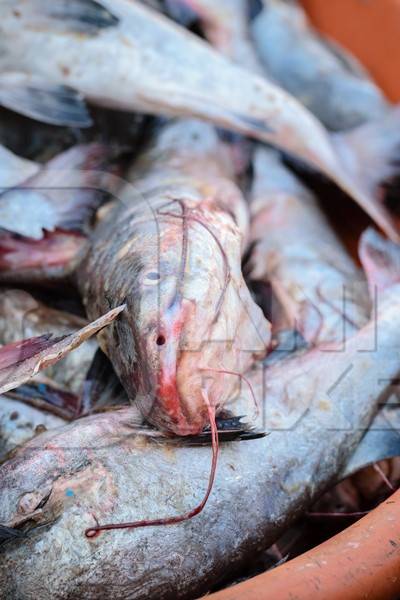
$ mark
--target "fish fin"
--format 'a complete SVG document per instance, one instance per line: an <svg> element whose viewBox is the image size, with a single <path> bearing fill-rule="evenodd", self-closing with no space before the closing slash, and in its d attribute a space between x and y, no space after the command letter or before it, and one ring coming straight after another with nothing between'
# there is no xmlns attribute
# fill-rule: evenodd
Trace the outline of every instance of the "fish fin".
<svg viewBox="0 0 400 600"><path fill-rule="evenodd" d="M181 25L185 27L189 27L195 23L199 20L199 14L196 9L192 4L191 0L164 0L164 4L168 15L175 21Z"/></svg>
<svg viewBox="0 0 400 600"><path fill-rule="evenodd" d="M86 243L86 238L80 235L58 231L45 235L41 240L35 240L8 233L0 234L0 279L1 283L32 282L36 279L40 278L41 283L55 279L63 279L68 276L74 267L76 259Z"/></svg>
<svg viewBox="0 0 400 600"><path fill-rule="evenodd" d="M367 277L370 293L373 298L375 290L382 291L400 282L400 246L384 238L373 228L369 228L362 234L359 245L359 256Z"/></svg>
<svg viewBox="0 0 400 600"><path fill-rule="evenodd" d="M2 347L0 351L0 394L20 386L30 380L40 371L56 363L69 353L110 323L125 309L125 304L111 310L101 317L76 332L55 339L50 336L41 336Z"/></svg>
<svg viewBox="0 0 400 600"><path fill-rule="evenodd" d="M331 134L331 138L346 171L350 176L354 185L361 193L355 195L360 205L393 241L400 241L398 228L384 205L384 184L400 172L400 105L389 110L383 118L360 126L348 132Z"/></svg>
<svg viewBox="0 0 400 600"><path fill-rule="evenodd" d="M26 537L26 533L17 529L8 527L4 525L0 524L0 545L4 544L4 543L12 541L12 540L24 538Z"/></svg>
<svg viewBox="0 0 400 600"><path fill-rule="evenodd" d="M28 117L48 124L83 128L90 127L92 123L84 99L78 92L64 85L53 84L38 78L21 73L6 73L0 75L0 105Z"/></svg>
<svg viewBox="0 0 400 600"><path fill-rule="evenodd" d="M0 228L34 240L43 239L45 231L52 232L58 229L83 233L88 233L94 213L113 190L113 183L116 179L109 171L109 162L115 153L114 148L98 143L75 146L52 159L35 175L25 181L22 185L3 192L0 196ZM26 217L17 218L19 214L24 215L24 210Z"/></svg>
<svg viewBox="0 0 400 600"><path fill-rule="evenodd" d="M12 2L13 10L13 14L15 18L29 23L35 26L46 25L61 31L73 32L90 35L95 35L104 28L114 27L118 25L120 19L110 11L101 0L53 0L49 2L46 0L29 0L29 2Z"/></svg>
<svg viewBox="0 0 400 600"><path fill-rule="evenodd" d="M399 410L398 406L392 406L388 405L378 413L342 472L340 474L339 481L353 474L363 468L382 460L389 459L400 456L400 433Z"/></svg>
<svg viewBox="0 0 400 600"><path fill-rule="evenodd" d="M0 188L6 188L10 186L18 185L38 172L40 168L39 164L36 163L27 159L24 159L18 156L5 147L0 144Z"/></svg>
<svg viewBox="0 0 400 600"><path fill-rule="evenodd" d="M38 409L55 415L65 420L71 420L80 416L81 398L75 394L52 386L51 384L38 381L32 381L7 392L4 395L34 407Z"/></svg>
<svg viewBox="0 0 400 600"><path fill-rule="evenodd" d="M247 17L248 15L248 20L251 22L255 20L258 16L264 9L264 4L263 0L248 0L247 4L248 10Z"/></svg>
<svg viewBox="0 0 400 600"><path fill-rule="evenodd" d="M82 394L82 414L87 414L93 411L113 406L119 406L129 404L129 400L108 358L99 347L96 352L89 368L83 385Z"/></svg>
<svg viewBox="0 0 400 600"><path fill-rule="evenodd" d="M58 339L52 340L51 338L51 334L45 334L36 337L8 344L0 348L0 371L12 365L15 365L26 360L28 360L37 354L48 348L58 341Z"/></svg>
<svg viewBox="0 0 400 600"><path fill-rule="evenodd" d="M226 411L225 413L219 415L216 419L216 423L219 442L223 443L225 442L240 441L263 438L267 435L265 431L255 428L250 424L242 420L244 416L235 416ZM212 440L212 432L209 426L199 434L194 436L187 436L180 438L178 443L182 445L189 446L209 445Z"/></svg>

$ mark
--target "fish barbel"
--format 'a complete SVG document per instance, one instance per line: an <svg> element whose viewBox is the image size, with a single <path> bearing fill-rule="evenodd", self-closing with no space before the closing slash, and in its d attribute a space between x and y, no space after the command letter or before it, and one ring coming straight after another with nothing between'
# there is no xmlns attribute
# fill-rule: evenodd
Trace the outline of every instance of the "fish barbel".
<svg viewBox="0 0 400 600"><path fill-rule="evenodd" d="M161 531L150 527L136 531L133 538L121 531L89 541L82 534L82 528L95 521L93 514L107 515L110 520L120 521L163 514L166 505L178 512L192 503L201 482L205 485L209 470L209 452L207 448L166 447L136 434L132 426L131 408L85 418L56 431L42 434L16 451L14 456L0 467L0 524L24 532L26 536L4 545L0 566L0 581L5 597L16 600L28 594L46 599L66 600L78 594L90 600L107 598L158 599L188 598L203 593L229 569L237 567L262 547L266 547L332 483L352 453L399 372L399 300L398 267L392 261L383 240L378 243L369 233L363 241L364 255L379 258L376 268L388 259L385 281L379 301L377 316L348 341L346 348L333 344L330 351L316 348L302 355L282 360L264 372L259 367L249 375L257 395L265 399L264 414L268 436L250 443L226 444L222 449L214 491L205 510L194 520ZM54 570L53 551L62 550L63 568Z"/></svg>
<svg viewBox="0 0 400 600"><path fill-rule="evenodd" d="M110 359L130 398L138 402L146 419L158 427L180 435L199 433L208 421L204 393L218 412L239 388L243 375L256 359L265 356L270 338L269 324L252 298L241 273L241 260L248 228L248 207L235 181L231 154L212 126L202 122L186 120L165 125L152 147L132 169L128 177L130 183L121 193L121 201L105 215L91 238L87 255L78 270L79 286L90 318L102 312L107 303L116 304L122 297L128 307L118 324L100 337L100 344Z"/></svg>

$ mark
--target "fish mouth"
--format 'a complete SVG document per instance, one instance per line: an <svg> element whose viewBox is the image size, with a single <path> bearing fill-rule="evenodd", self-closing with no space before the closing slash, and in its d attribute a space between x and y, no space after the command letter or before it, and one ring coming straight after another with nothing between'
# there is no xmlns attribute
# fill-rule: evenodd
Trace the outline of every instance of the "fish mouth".
<svg viewBox="0 0 400 600"><path fill-rule="evenodd" d="M192 413L189 409L191 402L191 398L183 397L179 389L176 373L172 373L167 370L159 373L157 392L154 408L158 419L158 425L177 435L195 435L201 432L204 426L204 421L201 414ZM193 398L193 404L195 404L194 396Z"/></svg>

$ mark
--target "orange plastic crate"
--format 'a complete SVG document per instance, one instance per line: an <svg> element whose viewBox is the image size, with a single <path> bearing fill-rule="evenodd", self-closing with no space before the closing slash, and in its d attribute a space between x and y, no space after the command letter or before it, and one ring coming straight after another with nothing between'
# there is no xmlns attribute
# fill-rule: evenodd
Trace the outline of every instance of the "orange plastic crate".
<svg viewBox="0 0 400 600"><path fill-rule="evenodd" d="M354 53L367 68L378 83L390 98L394 101L400 101L400 0L302 0L314 24L323 32L335 39Z"/></svg>

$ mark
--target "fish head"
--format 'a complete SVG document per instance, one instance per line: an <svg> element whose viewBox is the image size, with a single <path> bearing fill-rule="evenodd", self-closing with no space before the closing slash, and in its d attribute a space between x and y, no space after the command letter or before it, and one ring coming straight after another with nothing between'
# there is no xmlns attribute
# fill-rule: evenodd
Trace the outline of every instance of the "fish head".
<svg viewBox="0 0 400 600"><path fill-rule="evenodd" d="M242 375L256 359L265 355L270 335L269 325L251 297L242 277L239 259L233 261L239 267L227 266L220 252L216 252L215 243L207 237L208 244L204 244L204 227L191 227L186 261L177 249L181 245L182 227L180 222L175 233L173 244L161 236L162 253L158 255L147 250L141 256L142 264L137 286L126 300L127 308L115 327L120 328L124 320L130 321L125 334L119 337L135 348L136 365L134 369L127 359L129 355L121 344L113 344L114 364L125 362L122 380L128 392L134 378L135 399L145 419L160 429L176 435L197 435L208 423L208 404L217 410L235 397L243 385Z"/></svg>
<svg viewBox="0 0 400 600"><path fill-rule="evenodd" d="M127 299L128 309L126 314L129 324L127 330L126 343L135 349L136 366L133 370L129 364L125 365L123 382L128 391L132 381L137 391L135 398L145 419L162 430L179 435L196 434L202 430L207 419L207 407L204 402L200 382L195 369L190 372L182 368L185 363L186 350L185 346L188 333L197 323L198 313L195 301L180 294L177 290L176 282L179 266L176 256L165 256L154 264L146 255L146 263L139 278L138 286L131 297ZM122 350L117 361L126 357L126 353Z"/></svg>

